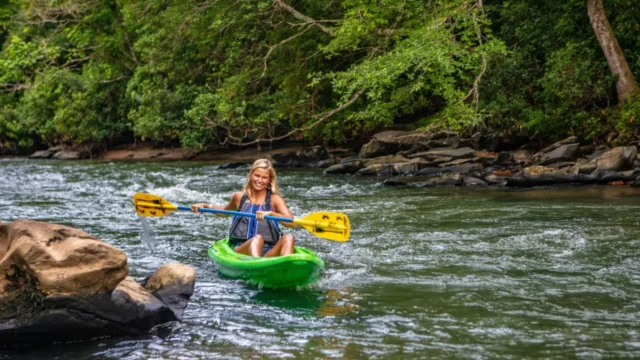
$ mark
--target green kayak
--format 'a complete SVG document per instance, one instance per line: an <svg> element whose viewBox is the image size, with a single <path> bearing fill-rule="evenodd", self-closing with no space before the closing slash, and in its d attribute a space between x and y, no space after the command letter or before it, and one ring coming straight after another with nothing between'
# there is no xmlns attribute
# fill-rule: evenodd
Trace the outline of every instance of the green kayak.
<svg viewBox="0 0 640 360"><path fill-rule="evenodd" d="M229 278L246 280L254 284L267 288L295 288L308 285L317 280L324 267L324 262L320 257L308 249L296 246L293 254L276 257L254 257L236 253L229 245L227 237L214 243L208 248L208 254L217 265L220 273Z"/></svg>

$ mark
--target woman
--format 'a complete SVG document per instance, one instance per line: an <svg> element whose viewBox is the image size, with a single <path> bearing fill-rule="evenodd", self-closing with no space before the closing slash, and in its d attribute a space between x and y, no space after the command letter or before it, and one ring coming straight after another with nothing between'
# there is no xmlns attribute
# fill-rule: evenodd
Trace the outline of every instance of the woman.
<svg viewBox="0 0 640 360"><path fill-rule="evenodd" d="M247 176L247 180L242 192L235 193L228 204L224 206L201 203L191 205L192 211L197 212L197 208L209 208L213 209L239 211L247 213L255 213L255 219L247 217L234 216L229 233L229 242L236 252L247 255L271 257L285 255L293 253L295 240L292 234L281 234L277 221L264 220L264 216L270 216L294 218L283 198L279 194L275 171L270 161L266 159L258 159L253 164ZM296 227L295 223L283 222L283 226Z"/></svg>

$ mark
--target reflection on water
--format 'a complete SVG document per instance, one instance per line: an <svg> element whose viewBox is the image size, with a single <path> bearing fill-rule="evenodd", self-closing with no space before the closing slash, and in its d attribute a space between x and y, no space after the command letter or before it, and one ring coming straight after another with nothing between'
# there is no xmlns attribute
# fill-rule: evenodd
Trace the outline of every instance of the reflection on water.
<svg viewBox="0 0 640 360"><path fill-rule="evenodd" d="M278 173L283 195L297 217L318 211L346 212L352 225L351 241L340 243L317 238L303 230L294 230L298 243L322 256L327 268L319 281L311 287L294 291L262 290L239 281L221 278L207 254L208 245L226 234L231 219L180 211L139 222L130 200L135 191L153 193L179 205L200 202L224 204L243 184L247 170L223 170L209 163L128 163L41 161L1 159L0 170L0 222L23 217L78 227L125 251L133 278L145 278L166 262L178 261L196 268L198 283L181 322L162 326L145 337L104 339L43 349L15 349L0 353L0 358L155 359L339 358L343 359L466 358L640 358L640 213L640 189L621 187L570 187L531 189L385 188L375 179L348 177L323 177L319 171L286 170Z"/></svg>

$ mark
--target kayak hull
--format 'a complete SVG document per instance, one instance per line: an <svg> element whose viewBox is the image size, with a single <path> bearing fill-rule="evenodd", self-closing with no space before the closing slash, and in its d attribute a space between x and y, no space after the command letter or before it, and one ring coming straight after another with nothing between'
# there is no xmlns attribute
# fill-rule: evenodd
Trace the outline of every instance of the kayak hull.
<svg viewBox="0 0 640 360"><path fill-rule="evenodd" d="M316 281L319 277L324 268L324 262L320 257L308 249L296 246L293 254L276 257L254 257L237 253L229 246L228 239L226 238L213 243L208 250L208 254L216 264L220 273L228 278L245 280L256 285L267 288L296 288L308 285Z"/></svg>

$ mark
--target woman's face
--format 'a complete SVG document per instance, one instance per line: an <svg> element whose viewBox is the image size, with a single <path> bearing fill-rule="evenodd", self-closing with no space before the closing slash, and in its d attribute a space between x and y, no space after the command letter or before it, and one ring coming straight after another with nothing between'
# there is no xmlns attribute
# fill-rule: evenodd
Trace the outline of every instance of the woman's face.
<svg viewBox="0 0 640 360"><path fill-rule="evenodd" d="M250 176L250 182L253 190L257 191L261 191L265 189L269 185L271 180L270 177L270 173L268 169L262 168L256 168Z"/></svg>

